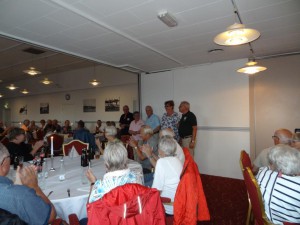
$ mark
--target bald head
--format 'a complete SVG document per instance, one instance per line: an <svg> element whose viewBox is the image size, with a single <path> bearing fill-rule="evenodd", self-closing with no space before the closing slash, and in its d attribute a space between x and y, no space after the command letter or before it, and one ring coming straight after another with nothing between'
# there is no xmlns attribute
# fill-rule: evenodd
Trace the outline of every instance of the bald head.
<svg viewBox="0 0 300 225"><path fill-rule="evenodd" d="M290 144L292 137L292 132L290 130L286 129L279 129L275 131L273 140L275 145L280 144Z"/></svg>

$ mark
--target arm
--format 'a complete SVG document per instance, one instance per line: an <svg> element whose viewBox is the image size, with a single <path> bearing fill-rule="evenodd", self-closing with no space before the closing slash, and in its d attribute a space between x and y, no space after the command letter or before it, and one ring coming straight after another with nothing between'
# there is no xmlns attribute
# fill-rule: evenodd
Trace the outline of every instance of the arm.
<svg viewBox="0 0 300 225"><path fill-rule="evenodd" d="M101 153L102 154L104 154L104 149L103 151L102 146L99 138L96 138L95 141L96 146L97 146Z"/></svg>
<svg viewBox="0 0 300 225"><path fill-rule="evenodd" d="M160 125L156 127L153 131L154 134L158 133L160 131L161 127Z"/></svg>
<svg viewBox="0 0 300 225"><path fill-rule="evenodd" d="M41 141L37 141L34 145L30 153L33 157L40 148L41 147L43 146L44 142L43 140L39 140Z"/></svg>
<svg viewBox="0 0 300 225"><path fill-rule="evenodd" d="M191 142L189 146L190 148L194 148L195 146L196 139L197 135L197 126L193 126L192 129L193 127L192 136Z"/></svg>
<svg viewBox="0 0 300 225"><path fill-rule="evenodd" d="M89 203L89 201L92 189L93 189L94 183L95 183L97 179L93 173L89 168L86 173L86 175L91 184L90 185L90 192L88 198L87 203Z"/></svg>
<svg viewBox="0 0 300 225"><path fill-rule="evenodd" d="M147 144L148 145L144 145L141 147L141 151L144 152L149 159L151 163L154 168L156 167L156 165L158 158L155 154L153 154L152 148Z"/></svg>

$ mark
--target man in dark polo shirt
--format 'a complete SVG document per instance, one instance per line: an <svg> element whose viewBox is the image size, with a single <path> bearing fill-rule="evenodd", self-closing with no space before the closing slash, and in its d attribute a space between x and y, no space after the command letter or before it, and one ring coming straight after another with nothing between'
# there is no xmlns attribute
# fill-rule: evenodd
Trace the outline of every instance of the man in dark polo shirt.
<svg viewBox="0 0 300 225"><path fill-rule="evenodd" d="M189 102L183 100L179 106L179 110L182 114L181 120L180 120L178 129L182 147L187 147L189 150L192 157L194 157L194 151L197 133L197 120L195 114L189 111L190 110L190 106Z"/></svg>
<svg viewBox="0 0 300 225"><path fill-rule="evenodd" d="M124 114L122 114L119 121L120 127L121 128L120 131L120 136L123 135L129 135L128 130L129 132L129 127L132 120L133 122L133 115L130 111L129 113L129 108L126 104L125 106L124 104L123 109Z"/></svg>

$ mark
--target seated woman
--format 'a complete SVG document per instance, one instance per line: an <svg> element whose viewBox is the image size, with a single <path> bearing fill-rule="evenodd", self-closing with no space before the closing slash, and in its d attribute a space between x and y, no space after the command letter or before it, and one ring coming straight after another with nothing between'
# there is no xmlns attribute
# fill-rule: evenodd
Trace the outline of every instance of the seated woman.
<svg viewBox="0 0 300 225"><path fill-rule="evenodd" d="M9 143L8 142L7 148L9 151L11 158L11 163L13 163L13 157L18 156L22 156L24 157L24 161L28 161L33 159L35 154L44 143L42 140L35 143L34 146L27 144L24 143L25 139L25 132L22 128L14 127L9 131L8 135Z"/></svg>
<svg viewBox="0 0 300 225"><path fill-rule="evenodd" d="M124 146L121 142L109 142L105 150L104 155L104 159L107 170L107 172L104 176L102 180L96 178L90 169L87 172L87 176L91 184L91 190L89 198L89 203L93 202L101 198L105 194L115 187L123 185L127 183L138 183L137 180L136 175L128 169L127 164L127 151Z"/></svg>
<svg viewBox="0 0 300 225"><path fill-rule="evenodd" d="M105 128L105 130L104 135L107 140L108 144L110 142L120 142L120 141L117 137L116 139L117 131L116 127L112 126L109 126ZM104 148L105 148L102 144L103 138L101 141L100 137L95 139L97 140L95 141L97 146L101 153L102 154L104 154Z"/></svg>
<svg viewBox="0 0 300 225"><path fill-rule="evenodd" d="M300 223L300 155L299 151L287 145L276 145L270 149L268 156L270 167L261 167L256 177L263 197L265 210L267 216L270 221L275 224L283 224L283 222L287 222Z"/></svg>
<svg viewBox="0 0 300 225"><path fill-rule="evenodd" d="M62 128L62 134L72 134L72 127L70 125L70 121L69 120L65 120L64 125Z"/></svg>
<svg viewBox="0 0 300 225"><path fill-rule="evenodd" d="M173 203L175 195L180 179L180 175L182 171L183 166L179 159L175 156L176 148L176 141L172 137L166 136L160 139L158 147L159 158L156 163L154 178L152 188L155 188L162 192L160 196L170 198ZM165 205L166 214L173 215L173 206L169 205Z"/></svg>

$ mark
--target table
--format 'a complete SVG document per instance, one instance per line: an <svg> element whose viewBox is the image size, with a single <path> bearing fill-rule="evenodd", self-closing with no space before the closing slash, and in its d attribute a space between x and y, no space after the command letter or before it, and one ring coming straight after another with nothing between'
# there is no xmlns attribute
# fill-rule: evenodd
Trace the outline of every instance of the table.
<svg viewBox="0 0 300 225"><path fill-rule="evenodd" d="M68 221L68 215L72 213L76 213L79 219L87 217L86 208L86 204L88 199L88 195L90 190L90 183L82 184L81 178L82 174L82 168L80 165L80 157L71 158L69 157L64 157L64 162L66 173L66 178L63 182L59 180L60 161L61 157L54 157L54 168L57 170L48 173L48 177L45 181L45 186L42 191L47 195L52 191L53 191L49 198L55 207L56 208L57 216L67 221ZM102 179L104 174L106 173L106 170L103 158L98 159L100 160L93 159L91 168L96 177ZM135 173L140 183L143 183L143 177L142 168L140 164L132 160L128 160L128 165L129 169ZM45 160L47 160L47 166L49 170L52 165L49 158ZM68 197L67 189L70 189L70 197Z"/></svg>

